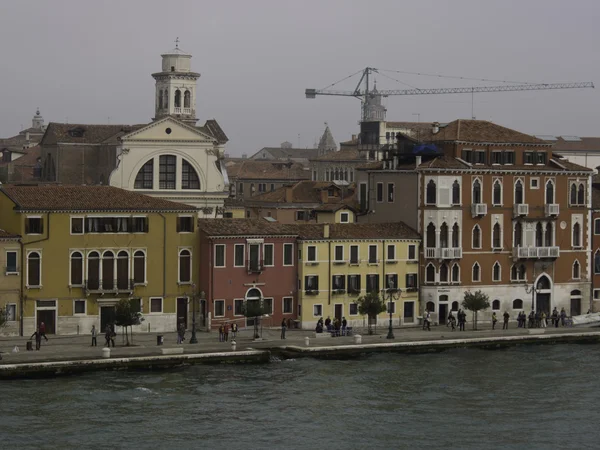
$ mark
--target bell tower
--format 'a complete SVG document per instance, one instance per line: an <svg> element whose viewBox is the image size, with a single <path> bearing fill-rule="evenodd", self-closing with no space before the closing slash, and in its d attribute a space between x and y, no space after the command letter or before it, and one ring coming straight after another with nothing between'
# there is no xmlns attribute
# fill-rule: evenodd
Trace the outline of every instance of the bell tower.
<svg viewBox="0 0 600 450"><path fill-rule="evenodd" d="M151 74L156 82L155 109L154 121L170 115L192 126L196 125L196 94L197 80L201 74L191 71L191 55L184 52L179 48L179 38L175 40L176 46L173 50L161 55L162 59L162 71Z"/></svg>

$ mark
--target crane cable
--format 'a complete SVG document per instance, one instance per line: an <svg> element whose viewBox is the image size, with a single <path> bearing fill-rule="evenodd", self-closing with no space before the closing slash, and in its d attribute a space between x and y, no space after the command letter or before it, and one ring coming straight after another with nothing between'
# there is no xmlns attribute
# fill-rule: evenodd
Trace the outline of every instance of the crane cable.
<svg viewBox="0 0 600 450"><path fill-rule="evenodd" d="M360 69L360 70L348 76L344 77L344 78L329 85L322 89L320 90L324 90L334 86L335 85L352 77L357 75L358 74L363 72L364 70L365 69Z"/></svg>
<svg viewBox="0 0 600 450"><path fill-rule="evenodd" d="M397 79L391 77L383 73L378 72L378 74L389 79L397 82L401 84L409 87L413 89L420 90L420 89L416 87L404 82Z"/></svg>
<svg viewBox="0 0 600 450"><path fill-rule="evenodd" d="M381 71L396 73L413 75L443 78L458 79L472 81L495 82L503 83L520 84L544 84L542 83L529 82L519 81L502 80L490 79L476 78L457 76L452 76L437 74L433 74L413 72L393 70L387 69L378 69Z"/></svg>

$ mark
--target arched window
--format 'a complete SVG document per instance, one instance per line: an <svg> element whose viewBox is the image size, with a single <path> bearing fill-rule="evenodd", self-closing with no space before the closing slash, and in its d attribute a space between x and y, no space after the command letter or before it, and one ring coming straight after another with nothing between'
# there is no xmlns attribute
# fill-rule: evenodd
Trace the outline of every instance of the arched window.
<svg viewBox="0 0 600 450"><path fill-rule="evenodd" d="M431 283L435 282L435 269L434 265L430 263L426 268L426 282Z"/></svg>
<svg viewBox="0 0 600 450"><path fill-rule="evenodd" d="M455 180L452 186L452 203L453 205L457 205L461 204L460 193L461 195L460 189L460 185L458 181L459 180Z"/></svg>
<svg viewBox="0 0 600 450"><path fill-rule="evenodd" d="M473 181L472 188L472 203L477 204L478 204L482 203L481 188L481 183L478 178Z"/></svg>
<svg viewBox="0 0 600 450"><path fill-rule="evenodd" d="M580 279L580 264L577 259L573 264L572 269L572 278L575 279Z"/></svg>
<svg viewBox="0 0 600 450"><path fill-rule="evenodd" d="M111 251L106 251L102 256L102 290L110 290L114 289L114 253Z"/></svg>
<svg viewBox="0 0 600 450"><path fill-rule="evenodd" d="M135 284L144 284L146 281L146 273L145 252L139 250L134 253L134 260L133 265L134 263L133 274L133 280Z"/></svg>
<svg viewBox="0 0 600 450"><path fill-rule="evenodd" d="M573 243L573 247L581 247L581 228L579 223L575 223L573 226L573 237L572 239Z"/></svg>
<svg viewBox="0 0 600 450"><path fill-rule="evenodd" d="M440 231L440 247L443 248L448 248L448 226L445 222L441 224Z"/></svg>
<svg viewBox="0 0 600 450"><path fill-rule="evenodd" d="M158 95L158 109L161 110L163 109L163 91L161 90L159 90Z"/></svg>
<svg viewBox="0 0 600 450"><path fill-rule="evenodd" d="M191 282L191 253L188 249L184 249L179 252L179 283L187 283Z"/></svg>
<svg viewBox="0 0 600 450"><path fill-rule="evenodd" d="M117 256L117 288L120 290L125 290L130 289L129 282L129 256L128 252L124 251L120 251Z"/></svg>
<svg viewBox="0 0 600 450"><path fill-rule="evenodd" d="M167 109L169 108L169 96L168 91L166 88L164 91L164 108Z"/></svg>
<svg viewBox="0 0 600 450"><path fill-rule="evenodd" d="M190 108L191 100L191 94L189 90L186 90L184 93L184 108Z"/></svg>
<svg viewBox="0 0 600 450"><path fill-rule="evenodd" d="M585 203L585 191L584 184L582 183L580 183L578 189L577 204L580 205L584 205Z"/></svg>
<svg viewBox="0 0 600 450"><path fill-rule="evenodd" d="M494 205L498 206L502 204L502 186L500 180L495 180L493 187L493 205Z"/></svg>
<svg viewBox="0 0 600 450"><path fill-rule="evenodd" d="M475 225L472 232L472 247L473 249L477 249L481 248L481 230L479 226L480 225Z"/></svg>
<svg viewBox="0 0 600 450"><path fill-rule="evenodd" d="M27 257L27 287L37 287L41 286L41 254L35 251L29 253Z"/></svg>
<svg viewBox="0 0 600 450"><path fill-rule="evenodd" d="M576 183L572 183L570 189L570 204L572 205L576 205L577 203L577 187Z"/></svg>
<svg viewBox="0 0 600 450"><path fill-rule="evenodd" d="M98 252L94 251L88 254L87 273L87 288L90 290L99 290L100 274L100 256Z"/></svg>
<svg viewBox="0 0 600 450"><path fill-rule="evenodd" d="M260 299L262 296L261 292L259 289L255 288L251 288L247 293L246 295L246 299Z"/></svg>
<svg viewBox="0 0 600 450"><path fill-rule="evenodd" d="M597 250L594 255L594 274L600 274L600 250Z"/></svg>
<svg viewBox="0 0 600 450"><path fill-rule="evenodd" d="M460 238L459 227L457 223L456 222L453 226L452 231L452 247L454 248L458 248L461 246L460 243Z"/></svg>
<svg viewBox="0 0 600 450"><path fill-rule="evenodd" d="M154 167L153 162L155 160L151 159L147 162L146 162L138 172L136 176L134 185L134 189L153 189L153 183Z"/></svg>
<svg viewBox="0 0 600 450"><path fill-rule="evenodd" d="M492 236L493 246L494 249L498 249L502 248L501 229L500 225L501 224L497 223L493 225L493 232Z"/></svg>
<svg viewBox="0 0 600 450"><path fill-rule="evenodd" d="M539 247L543 247L543 237L544 237L542 224L539 221L536 225L536 246Z"/></svg>
<svg viewBox="0 0 600 450"><path fill-rule="evenodd" d="M513 310L522 310L523 308L523 300L519 299L515 299L514 301L513 299Z"/></svg>
<svg viewBox="0 0 600 450"><path fill-rule="evenodd" d="M433 223L429 223L428 227L427 225L426 236L427 241L426 244L427 248L436 248L436 235L435 226Z"/></svg>
<svg viewBox="0 0 600 450"><path fill-rule="evenodd" d="M555 195L554 194L554 183L551 179L546 182L546 192L545 194L546 204L554 204Z"/></svg>
<svg viewBox="0 0 600 450"><path fill-rule="evenodd" d="M79 286L83 285L83 257L82 253L76 251L71 253L70 284L72 286Z"/></svg>
<svg viewBox="0 0 600 450"><path fill-rule="evenodd" d="M526 273L526 269L524 264L516 265L516 264L511 267L511 281L524 281L525 279Z"/></svg>
<svg viewBox="0 0 600 450"><path fill-rule="evenodd" d="M159 158L159 189L176 189L176 156L172 155L161 155Z"/></svg>
<svg viewBox="0 0 600 450"><path fill-rule="evenodd" d="M497 282L501 280L501 267L499 262L497 261L496 261L493 266L493 281Z"/></svg>
<svg viewBox="0 0 600 450"><path fill-rule="evenodd" d="M182 178L181 185L182 189L200 189L200 185L199 178L197 173L190 163L184 159L182 162Z"/></svg>
<svg viewBox="0 0 600 450"><path fill-rule="evenodd" d="M435 303L430 301L426 303L426 311L433 312L435 312Z"/></svg>
<svg viewBox="0 0 600 450"><path fill-rule="evenodd" d="M175 92L174 102L175 102L174 106L177 108L180 108L181 106L181 92L178 88Z"/></svg>
<svg viewBox="0 0 600 450"><path fill-rule="evenodd" d="M545 247L549 247L553 246L553 226L551 222L546 223L545 238Z"/></svg>
<svg viewBox="0 0 600 450"><path fill-rule="evenodd" d="M539 290L549 290L551 286L550 279L545 275L540 277L538 282L537 285Z"/></svg>
<svg viewBox="0 0 600 450"><path fill-rule="evenodd" d="M523 185L522 180L518 179L515 184L514 197L514 203L517 204L523 204L524 202L524 198Z"/></svg>
<svg viewBox="0 0 600 450"><path fill-rule="evenodd" d="M472 281L475 282L479 282L480 280L480 266L477 262L473 265L472 270Z"/></svg>
<svg viewBox="0 0 600 450"><path fill-rule="evenodd" d="M525 281L526 279L526 268L524 264L520 264L518 268L518 276L520 281Z"/></svg>
<svg viewBox="0 0 600 450"><path fill-rule="evenodd" d="M452 308L451 306L452 311L458 311L459 305L458 301L454 301L453 303L452 301Z"/></svg>
<svg viewBox="0 0 600 450"><path fill-rule="evenodd" d="M436 204L436 183L432 180L430 180L427 185L426 190L426 203L429 204Z"/></svg>
<svg viewBox="0 0 600 450"><path fill-rule="evenodd" d="M518 247L522 246L522 236L523 232L521 223L520 222L516 222L514 228L513 245L514 247Z"/></svg>
<svg viewBox="0 0 600 450"><path fill-rule="evenodd" d="M497 300L493 300L492 305L492 310L500 310L500 300L496 299Z"/></svg>
<svg viewBox="0 0 600 450"><path fill-rule="evenodd" d="M448 283L448 267L445 263L440 266L440 282L443 283Z"/></svg>
<svg viewBox="0 0 600 450"><path fill-rule="evenodd" d="M451 278L453 283L457 283L460 282L460 269L459 265L455 263L452 267Z"/></svg>

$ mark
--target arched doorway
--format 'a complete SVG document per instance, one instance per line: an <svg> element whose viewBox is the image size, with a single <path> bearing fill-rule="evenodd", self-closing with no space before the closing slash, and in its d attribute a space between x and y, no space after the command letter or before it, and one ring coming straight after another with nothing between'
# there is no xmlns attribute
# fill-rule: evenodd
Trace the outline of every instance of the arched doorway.
<svg viewBox="0 0 600 450"><path fill-rule="evenodd" d="M535 310L538 312L545 312L548 317L551 312L551 300L552 284L550 279L548 275L543 274L538 277L535 286Z"/></svg>
<svg viewBox="0 0 600 450"><path fill-rule="evenodd" d="M441 326L442 325L446 324L446 320L448 315L448 295L439 295L438 301L439 307L438 322Z"/></svg>
<svg viewBox="0 0 600 450"><path fill-rule="evenodd" d="M262 301L263 296L261 290L257 288L251 288L246 292L245 299L245 310L250 311L254 310L260 306ZM255 317L246 317L246 327L255 327Z"/></svg>

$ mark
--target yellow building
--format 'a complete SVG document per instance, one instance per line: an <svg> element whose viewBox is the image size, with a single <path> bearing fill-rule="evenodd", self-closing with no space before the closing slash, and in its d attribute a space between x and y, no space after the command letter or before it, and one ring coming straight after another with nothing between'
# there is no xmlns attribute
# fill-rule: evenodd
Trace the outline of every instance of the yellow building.
<svg viewBox="0 0 600 450"><path fill-rule="evenodd" d="M20 276L21 268L19 264L20 244L20 236L5 231L0 229L0 257L2 260L2 270L0 273L0 309L5 311L6 317L6 321L4 326L0 328L0 335L14 335L18 334L19 330L17 318L17 310L20 298Z"/></svg>
<svg viewBox="0 0 600 450"><path fill-rule="evenodd" d="M195 228L197 211L194 207L107 186L17 186L5 185L0 188L0 226L9 233L22 236L22 245L19 250L17 265L19 272L21 296L15 310L21 334L30 335L41 322L45 323L47 333L66 334L89 334L93 324L100 331L114 321L114 306L121 298L129 298L138 305L145 319L136 331L175 331L178 321L188 321L188 297L194 292L198 269L198 261L194 254L197 246Z"/></svg>
<svg viewBox="0 0 600 450"><path fill-rule="evenodd" d="M384 224L341 224L305 225L299 227L299 282L299 303L301 307L301 323L303 329L314 329L319 318L346 318L349 327L367 327L367 318L358 313L357 299L369 292L376 292L385 297L386 302L392 301L392 318L394 326L414 325L419 309L418 260L420 237L415 230L400 222ZM382 313L378 318L378 325L388 325L389 313Z"/></svg>

